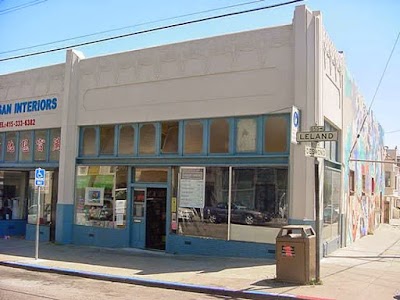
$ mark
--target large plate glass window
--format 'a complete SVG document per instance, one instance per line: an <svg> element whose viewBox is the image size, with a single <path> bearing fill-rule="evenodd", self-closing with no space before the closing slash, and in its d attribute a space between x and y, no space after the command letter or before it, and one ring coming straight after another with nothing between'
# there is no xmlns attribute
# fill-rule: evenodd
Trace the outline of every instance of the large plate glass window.
<svg viewBox="0 0 400 300"><path fill-rule="evenodd" d="M213 154L224 153L229 153L230 135L230 125L228 119L214 119L210 120L209 139L209 152Z"/></svg>
<svg viewBox="0 0 400 300"><path fill-rule="evenodd" d="M167 122L162 122L161 125L160 146L160 152L164 154L177 154L178 152L179 138L179 122L177 121L169 121Z"/></svg>
<svg viewBox="0 0 400 300"><path fill-rule="evenodd" d="M28 177L28 172L14 171L0 171L0 220L17 220L26 219L26 209L27 205L26 200L28 198L26 192L26 188Z"/></svg>
<svg viewBox="0 0 400 300"><path fill-rule="evenodd" d="M203 151L203 122L201 121L185 121L184 136L184 154L201 154Z"/></svg>
<svg viewBox="0 0 400 300"><path fill-rule="evenodd" d="M5 145L6 149L5 150L5 161L12 162L12 161L16 161L17 147L17 133L15 132L7 132L5 138Z"/></svg>
<svg viewBox="0 0 400 300"><path fill-rule="evenodd" d="M134 126L130 124L131 125L123 125L120 127L119 134L119 139L118 154L121 155L134 155L135 153L135 144L134 146L135 138L135 128Z"/></svg>
<svg viewBox="0 0 400 300"><path fill-rule="evenodd" d="M19 161L30 161L32 156L32 131L22 131L21 133L20 131L19 146Z"/></svg>
<svg viewBox="0 0 400 300"><path fill-rule="evenodd" d="M126 224L127 192L127 184L128 168L125 166L77 166L76 177L76 185L75 192L76 196L75 225L93 226L109 228L125 228Z"/></svg>
<svg viewBox="0 0 400 300"><path fill-rule="evenodd" d="M264 152L275 153L280 153L288 151L288 118L284 115L270 115L266 117L264 127Z"/></svg>
<svg viewBox="0 0 400 300"><path fill-rule="evenodd" d="M337 170L327 167L325 167L324 176L324 187L323 210L323 220L322 237L324 241L328 241L338 236L339 234L340 207L341 176L341 172Z"/></svg>
<svg viewBox="0 0 400 300"><path fill-rule="evenodd" d="M96 155L96 129L93 127L84 127L86 128L82 128L82 139L81 151L83 156L91 156Z"/></svg>
<svg viewBox="0 0 400 300"><path fill-rule="evenodd" d="M150 154L155 154L156 129L155 124L144 124L140 126L139 145L139 154L149 155Z"/></svg>
<svg viewBox="0 0 400 300"><path fill-rule="evenodd" d="M236 152L256 152L257 148L257 118L244 118L237 120L236 126Z"/></svg>
<svg viewBox="0 0 400 300"><path fill-rule="evenodd" d="M39 215L39 223L42 225L46 225L50 224L51 220L53 191L53 181L54 171L46 171L46 184L44 188L41 188L40 196L41 203ZM35 171L29 172L28 205L28 215L27 220L29 224L36 224L37 220L37 205L38 193L39 189L35 185Z"/></svg>
<svg viewBox="0 0 400 300"><path fill-rule="evenodd" d="M60 128L50 129L50 161L59 161L60 152L61 148L61 130Z"/></svg>
<svg viewBox="0 0 400 300"><path fill-rule="evenodd" d="M100 155L113 155L114 153L114 148L115 130L115 126L113 125L102 125L104 126L100 126Z"/></svg>

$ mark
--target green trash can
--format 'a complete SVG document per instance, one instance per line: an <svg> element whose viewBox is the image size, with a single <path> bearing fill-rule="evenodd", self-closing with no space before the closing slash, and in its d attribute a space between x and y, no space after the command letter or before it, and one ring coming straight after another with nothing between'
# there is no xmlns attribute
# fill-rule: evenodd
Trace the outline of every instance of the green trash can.
<svg viewBox="0 0 400 300"><path fill-rule="evenodd" d="M311 226L305 225L289 225L281 228L276 238L276 280L281 281L303 284L308 284L315 278L316 266L316 251L315 244L316 246L315 232Z"/></svg>

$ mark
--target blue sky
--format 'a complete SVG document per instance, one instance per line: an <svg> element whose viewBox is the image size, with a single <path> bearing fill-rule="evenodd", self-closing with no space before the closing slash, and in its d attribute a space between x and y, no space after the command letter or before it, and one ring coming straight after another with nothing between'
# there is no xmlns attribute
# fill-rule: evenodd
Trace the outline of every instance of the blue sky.
<svg viewBox="0 0 400 300"><path fill-rule="evenodd" d="M109 1L93 0L0 0L0 58L53 48L91 40L214 15L284 2L284 0L270 0L260 1L250 4L172 19L171 18L188 14L251 2L251 0L200 0L196 1L180 0L151 0L143 1L121 0ZM324 25L338 50L344 51L347 65L368 105L370 104L388 58L400 29L400 0L311 0L288 6L171 29L78 48L87 58L112 53L223 34L291 23L295 5L306 4L310 9L322 11ZM385 130L385 144L392 147L400 144L400 124L399 120L400 106L400 41L396 48L372 108L377 118ZM15 60L0 62L0 74L4 74L58 63L65 62L65 51ZM8 51L71 38L75 39L55 44L15 52L3 53ZM121 28L127 28L84 38L75 37Z"/></svg>

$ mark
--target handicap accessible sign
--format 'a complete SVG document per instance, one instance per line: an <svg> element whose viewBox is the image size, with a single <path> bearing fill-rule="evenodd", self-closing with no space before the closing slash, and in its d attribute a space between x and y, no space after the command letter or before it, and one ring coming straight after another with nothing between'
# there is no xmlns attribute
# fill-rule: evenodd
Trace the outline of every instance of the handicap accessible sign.
<svg viewBox="0 0 400 300"><path fill-rule="evenodd" d="M36 169L35 170L35 186L40 187L44 187L45 185L45 178L46 174L45 169L38 168Z"/></svg>

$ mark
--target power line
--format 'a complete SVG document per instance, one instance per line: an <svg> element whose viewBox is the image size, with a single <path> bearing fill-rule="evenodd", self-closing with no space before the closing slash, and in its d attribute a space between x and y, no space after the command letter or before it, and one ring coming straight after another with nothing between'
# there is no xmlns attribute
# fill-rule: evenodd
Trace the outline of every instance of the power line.
<svg viewBox="0 0 400 300"><path fill-rule="evenodd" d="M257 1L252 1L218 8L201 11L186 14L157 20L140 23L132 25L109 30L102 31L84 35L60 40L41 44L36 45L27 47L0 52L0 55L3 54L11 53L19 51L26 50L39 47L46 46L59 43L73 40L88 37L95 36L101 34L113 32L136 27L162 22L190 16L216 11L224 9L228 9L232 8L266 1L267 0L255 0ZM36 0L34 1L40 1Z"/></svg>
<svg viewBox="0 0 400 300"><path fill-rule="evenodd" d="M400 30L399 32L391 52L388 59L386 63L386 65L380 79L371 102L367 113L364 118L358 133L355 141L350 151L349 160L350 158L352 153L355 147L360 136L360 134L362 130L366 120L371 111L372 106L374 102L379 89L384 77L389 64L395 49L399 40L400 36Z"/></svg>
<svg viewBox="0 0 400 300"><path fill-rule="evenodd" d="M173 28L196 23L228 17L242 14L264 10L283 6L295 3L305 1L303 0L295 0L267 6L263 7L225 14L187 21L179 23L152 28L144 30L111 37L80 43L62 47L41 51L26 54L5 58L0 59L0 62L5 61L18 59L33 56L64 50L71 48L89 45L127 37L158 31Z"/></svg>
<svg viewBox="0 0 400 300"><path fill-rule="evenodd" d="M400 132L400 128L399 130L389 131L390 132L385 132L385 134L389 134L393 133Z"/></svg>
<svg viewBox="0 0 400 300"><path fill-rule="evenodd" d="M18 5L7 9L3 10L0 11L0 15L2 15L16 11L23 9L28 7L37 5L47 1L48 0L35 0L30 2Z"/></svg>

